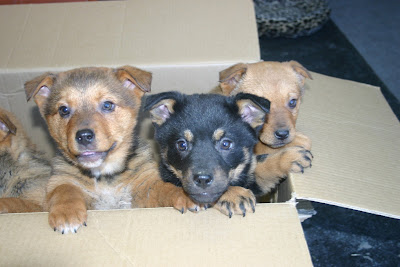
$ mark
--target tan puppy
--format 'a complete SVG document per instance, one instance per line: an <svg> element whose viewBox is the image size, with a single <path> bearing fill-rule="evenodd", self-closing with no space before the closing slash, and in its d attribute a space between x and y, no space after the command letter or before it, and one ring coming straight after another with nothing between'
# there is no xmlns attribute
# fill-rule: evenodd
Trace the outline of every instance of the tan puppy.
<svg viewBox="0 0 400 267"><path fill-rule="evenodd" d="M49 178L51 170L49 162L45 159L43 153L39 152L29 139L19 121L9 112L0 108L0 203L0 213L15 213L43 211L42 205L45 198L45 188Z"/></svg>
<svg viewBox="0 0 400 267"><path fill-rule="evenodd" d="M304 90L305 79L312 79L310 74L302 65L295 61L288 62L261 62L250 64L240 63L220 72L220 88L224 95L232 95L242 92L249 93L266 98L271 101L270 113L267 116L259 137L260 141L255 148L255 152L259 157L259 162L256 169L256 176L264 181L259 184L263 184L265 193L269 192L279 181L287 176L291 172L303 172L304 168L310 167L312 158L310 151L311 147L311 140L306 136L296 131L296 122Z"/></svg>
<svg viewBox="0 0 400 267"><path fill-rule="evenodd" d="M138 119L143 94L150 91L152 77L151 73L129 66L125 66L116 69L106 68L81 68L59 73L47 73L32 80L25 84L27 99L34 98L42 116L46 120L50 134L57 144L62 155L54 159L52 175L47 186L46 206L49 211L49 224L54 230L63 233L76 232L79 227L86 224L87 209L107 209L172 206L183 212L188 209L199 210L198 206L191 201L181 188L161 180L157 164L153 159L153 153L150 147L139 135Z"/></svg>

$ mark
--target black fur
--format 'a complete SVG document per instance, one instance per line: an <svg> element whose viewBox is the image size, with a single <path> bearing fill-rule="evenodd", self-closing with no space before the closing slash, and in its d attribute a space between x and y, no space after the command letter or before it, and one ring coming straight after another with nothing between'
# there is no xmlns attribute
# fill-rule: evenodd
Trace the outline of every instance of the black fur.
<svg viewBox="0 0 400 267"><path fill-rule="evenodd" d="M257 195L260 191L253 174L256 159L252 151L258 140L258 133L263 124L253 126L249 121L252 117L253 113L256 109L257 118L262 121L269 110L269 101L260 97L243 93L230 97L220 95L204 94L186 95L176 92L167 92L148 96L145 101L145 110L149 110L153 117L153 123L155 127L155 139L160 144L161 159L160 170L163 180L182 187L197 203L211 203L215 201L227 190L228 186L241 186L253 190ZM245 115L240 114L239 100L250 100L253 108L247 110ZM215 132L219 128L224 134L218 135L219 139L215 141ZM165 101L169 101L171 110L161 106ZM185 132L190 131L192 138L187 138ZM179 144L182 145L181 149L186 146L187 150L179 151ZM228 175L236 169L238 173L234 175ZM211 182L209 182L202 177L210 177ZM206 185L198 182L205 181Z"/></svg>

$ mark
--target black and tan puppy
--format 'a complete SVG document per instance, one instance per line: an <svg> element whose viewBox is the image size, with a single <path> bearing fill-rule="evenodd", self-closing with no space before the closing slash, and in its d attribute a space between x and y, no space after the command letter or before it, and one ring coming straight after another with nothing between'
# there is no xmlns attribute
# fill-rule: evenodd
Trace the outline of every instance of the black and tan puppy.
<svg viewBox="0 0 400 267"><path fill-rule="evenodd" d="M220 72L220 89L223 95L234 95L238 93L248 93L269 99L271 103L270 113L267 116L264 124L260 133L259 140L255 148L255 153L260 156L260 161L256 169L256 175L259 183L265 193L271 191L280 181L288 176L292 172L302 172L307 168L311 166L312 156L310 152L311 148L311 140L305 135L296 130L296 123L305 89L304 90L305 79L312 79L311 75L306 68L296 61L282 62L261 61L261 62L247 64L241 63L236 64Z"/></svg>
<svg viewBox="0 0 400 267"><path fill-rule="evenodd" d="M228 215L237 214L245 215L249 211L254 211L255 199L254 194L258 194L260 190L254 179L254 170L256 161L253 150L258 138L258 133L264 122L264 118L269 109L269 100L248 94L241 94L231 97L213 94L187 95L176 92L167 92L147 97L145 108L149 110L155 127L155 139L160 144L161 159L160 170L162 178L166 181L182 187L196 203L211 205Z"/></svg>
<svg viewBox="0 0 400 267"><path fill-rule="evenodd" d="M101 209L172 206L182 211L189 209L197 210L198 206L192 202L182 189L164 181L160 177L157 164L153 160L151 147L141 140L138 134L138 116L143 94L150 91L152 77L151 73L129 66L114 69L108 68L81 68L59 73L47 73L30 81L25 84L27 99L34 98L42 116L46 121L50 134L56 142L62 155L54 159L52 175L47 186L46 206L49 212L49 223L52 228L63 233L76 232L79 227L86 224L87 209Z"/></svg>
<svg viewBox="0 0 400 267"><path fill-rule="evenodd" d="M43 211L43 203L45 199L45 188L51 173L50 163L45 158L43 153L39 152L29 139L20 123L13 114L0 108L0 213L15 213Z"/></svg>

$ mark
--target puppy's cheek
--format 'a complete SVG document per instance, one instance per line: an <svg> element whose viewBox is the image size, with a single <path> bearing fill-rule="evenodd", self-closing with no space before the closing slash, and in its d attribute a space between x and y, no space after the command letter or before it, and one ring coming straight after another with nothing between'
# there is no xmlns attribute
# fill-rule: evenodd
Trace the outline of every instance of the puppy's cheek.
<svg viewBox="0 0 400 267"><path fill-rule="evenodd" d="M61 119L53 118L57 116L49 116L45 119L48 125L49 132L52 137L59 147L64 150L68 149L68 145L69 135L65 133L67 132L67 125L60 120Z"/></svg>
<svg viewBox="0 0 400 267"><path fill-rule="evenodd" d="M262 143L270 146L274 145L275 141L276 143L276 138L274 136L267 132L262 132L259 137L259 139Z"/></svg>
<svg viewBox="0 0 400 267"><path fill-rule="evenodd" d="M292 142L295 137L296 133L295 131L290 131L290 133L289 137L285 140L287 142L285 143L289 143Z"/></svg>
<svg viewBox="0 0 400 267"><path fill-rule="evenodd" d="M193 174L191 170L187 170L187 171L180 172L182 173L182 176L177 178L180 179L180 180L185 191L190 193L191 191L192 193L194 185Z"/></svg>
<svg viewBox="0 0 400 267"><path fill-rule="evenodd" d="M262 143L269 145L273 144L275 142L274 131L273 127L267 124L264 124L264 125L260 132L259 133L259 138Z"/></svg>
<svg viewBox="0 0 400 267"><path fill-rule="evenodd" d="M214 191L218 192L222 192L226 190L231 182L232 182L231 172L225 171L221 168L216 168L214 172L214 181L212 186L215 187Z"/></svg>

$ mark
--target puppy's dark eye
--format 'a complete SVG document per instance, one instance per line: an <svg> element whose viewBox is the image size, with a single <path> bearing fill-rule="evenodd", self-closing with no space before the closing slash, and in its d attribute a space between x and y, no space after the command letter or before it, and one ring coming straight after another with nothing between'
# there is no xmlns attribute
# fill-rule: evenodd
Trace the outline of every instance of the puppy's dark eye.
<svg viewBox="0 0 400 267"><path fill-rule="evenodd" d="M295 108L297 104L297 99L291 99L288 104L290 108Z"/></svg>
<svg viewBox="0 0 400 267"><path fill-rule="evenodd" d="M105 101L102 105L102 110L106 112L110 112L114 111L115 107L115 104L109 101Z"/></svg>
<svg viewBox="0 0 400 267"><path fill-rule="evenodd" d="M179 140L176 142L176 146L177 150L182 152L187 150L188 149L188 145L186 141L187 140Z"/></svg>
<svg viewBox="0 0 400 267"><path fill-rule="evenodd" d="M233 143L232 141L227 139L222 139L224 140L221 140L220 144L220 148L223 150L229 150L233 147Z"/></svg>
<svg viewBox="0 0 400 267"><path fill-rule="evenodd" d="M60 115L60 116L64 118L69 116L70 114L70 110L69 108L65 106L60 106L62 107L59 107L58 111Z"/></svg>

